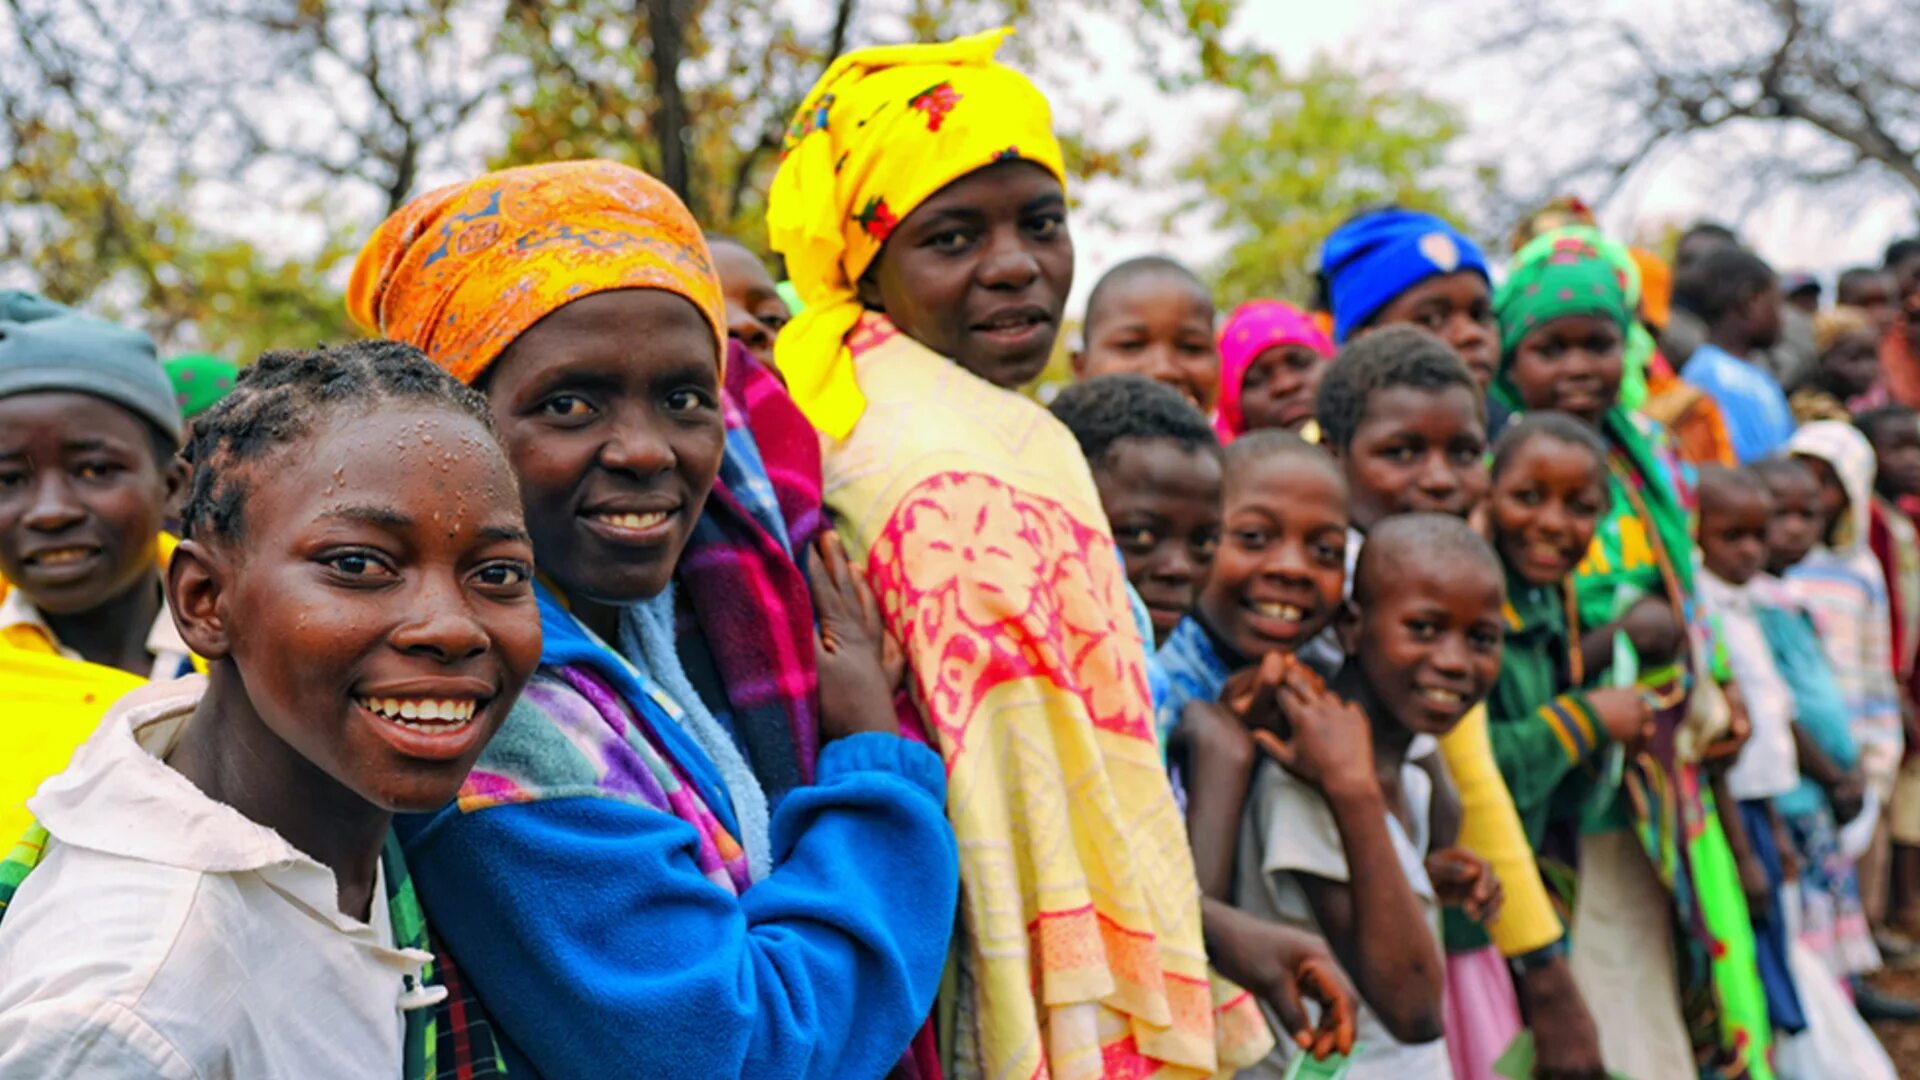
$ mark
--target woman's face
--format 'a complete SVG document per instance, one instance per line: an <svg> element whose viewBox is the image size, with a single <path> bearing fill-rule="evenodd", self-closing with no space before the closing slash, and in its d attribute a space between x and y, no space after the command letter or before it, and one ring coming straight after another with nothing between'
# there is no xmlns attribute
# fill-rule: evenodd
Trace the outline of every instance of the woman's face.
<svg viewBox="0 0 1920 1080"><path fill-rule="evenodd" d="M1381 309L1368 326L1374 328L1405 323L1423 328L1443 339L1455 350L1483 393L1489 388L1497 369L1499 357L1499 335L1488 280L1477 271L1463 270L1428 278L1405 291Z"/></svg>
<svg viewBox="0 0 1920 1080"><path fill-rule="evenodd" d="M625 604L655 596L665 588L719 470L725 442L714 330L690 300L662 290L629 289L593 294L554 311L520 336L491 368L483 386L517 477L539 569L567 595L605 604Z"/></svg>
<svg viewBox="0 0 1920 1080"><path fill-rule="evenodd" d="M1050 359L1073 278L1073 246L1067 229L1065 194L1058 180L1043 167L1026 161L1007 161L983 168L954 181L914 209L889 234L879 254L858 285L862 303L882 311L903 333L999 387L1014 388L1036 379Z"/></svg>
<svg viewBox="0 0 1920 1080"><path fill-rule="evenodd" d="M1526 410L1562 410L1595 427L1616 402L1624 370L1624 337L1618 324L1607 318L1590 315L1569 315L1550 320L1529 332L1517 345L1509 374Z"/></svg>
<svg viewBox="0 0 1920 1080"><path fill-rule="evenodd" d="M1246 431L1275 428L1297 431L1314 417L1315 399L1328 359L1306 345L1286 344L1266 349L1255 357L1244 373L1239 402Z"/></svg>

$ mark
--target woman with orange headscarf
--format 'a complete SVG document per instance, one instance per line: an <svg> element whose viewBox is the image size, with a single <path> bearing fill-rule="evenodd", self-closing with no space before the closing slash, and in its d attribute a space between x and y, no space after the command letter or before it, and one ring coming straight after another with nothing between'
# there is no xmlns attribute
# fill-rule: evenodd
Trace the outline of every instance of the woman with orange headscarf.
<svg viewBox="0 0 1920 1080"><path fill-rule="evenodd" d="M500 171L421 196L384 223L360 255L349 290L350 312L368 330L407 341L486 394L512 464L534 543L544 647L540 669L449 808L396 824L420 899L453 964L443 968L457 1004L439 1017L462 1037L442 1040L441 1076L491 1067L548 1076L878 1077L898 1059L929 1011L947 952L958 880L940 759L898 734L872 606L830 538L811 549L813 600L792 559L819 520L802 467L770 478L762 454L801 459L818 448L790 402L737 345L728 353L723 299L706 246L683 204L653 178L611 162L573 162Z"/></svg>
<svg viewBox="0 0 1920 1080"><path fill-rule="evenodd" d="M1253 1062L1272 1041L1248 993L1210 977L1196 872L1154 735L1144 647L1098 495L1073 437L1042 408L1012 390L1038 375L1052 353L1073 274L1062 161L1046 101L1027 79L994 60L1004 29L937 45L870 48L840 58L812 90L793 121L768 206L770 234L806 307L783 331L774 354L797 403L824 436L826 499L910 664L908 719L926 730L948 769L948 813L960 843L963 905L953 993L942 995L943 1054L962 1075L1199 1077ZM1262 993L1300 976L1291 964ZM1224 932L1208 908L1208 937Z"/></svg>

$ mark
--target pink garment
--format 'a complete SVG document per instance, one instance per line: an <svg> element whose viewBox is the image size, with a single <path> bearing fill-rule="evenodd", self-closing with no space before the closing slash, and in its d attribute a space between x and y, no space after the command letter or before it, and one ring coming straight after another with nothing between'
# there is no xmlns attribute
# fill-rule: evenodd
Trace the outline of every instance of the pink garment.
<svg viewBox="0 0 1920 1080"><path fill-rule="evenodd" d="M1223 442L1229 442L1245 430L1240 401L1245 374L1255 358L1268 349L1289 344L1305 345L1321 355L1331 357L1335 350L1332 342L1310 315L1285 302L1272 300L1252 300L1238 307L1219 331L1218 342L1221 359L1220 397L1214 424Z"/></svg>
<svg viewBox="0 0 1920 1080"><path fill-rule="evenodd" d="M1449 953L1446 958L1445 1040L1455 1080L1499 1080L1492 1067L1524 1028L1513 983L1506 961L1495 947L1489 946L1463 953Z"/></svg>

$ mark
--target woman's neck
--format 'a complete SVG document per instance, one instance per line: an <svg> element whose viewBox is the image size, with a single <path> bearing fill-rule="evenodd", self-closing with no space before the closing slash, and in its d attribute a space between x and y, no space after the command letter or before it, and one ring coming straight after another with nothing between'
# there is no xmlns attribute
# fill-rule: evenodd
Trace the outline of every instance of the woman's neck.
<svg viewBox="0 0 1920 1080"><path fill-rule="evenodd" d="M610 647L619 649L618 638L622 608L570 595L564 595L568 611L585 626Z"/></svg>
<svg viewBox="0 0 1920 1080"><path fill-rule="evenodd" d="M258 715L231 660L214 665L206 691L167 762L211 798L234 808L253 822L270 828L298 849L332 870L337 884L339 910L355 919L369 920L375 897L376 871L392 815L341 784L276 735Z"/></svg>
<svg viewBox="0 0 1920 1080"><path fill-rule="evenodd" d="M1752 342L1748 336L1727 325L1723 324L1711 329L1707 339L1710 343L1740 360L1749 360L1753 349Z"/></svg>
<svg viewBox="0 0 1920 1080"><path fill-rule="evenodd" d="M151 674L154 662L146 647L148 638L162 608L162 595L156 572L143 573L128 589L92 609L70 614L41 613L60 645L77 652L89 662L126 671L144 678Z"/></svg>

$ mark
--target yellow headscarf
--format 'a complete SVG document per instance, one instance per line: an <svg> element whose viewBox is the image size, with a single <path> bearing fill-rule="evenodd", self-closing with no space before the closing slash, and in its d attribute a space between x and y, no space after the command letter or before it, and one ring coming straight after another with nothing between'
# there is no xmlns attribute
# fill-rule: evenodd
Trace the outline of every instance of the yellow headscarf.
<svg viewBox="0 0 1920 1080"><path fill-rule="evenodd" d="M863 311L855 287L895 226L925 200L956 179L1002 160L1027 160L1047 168L1065 185L1065 172L1047 101L1027 78L993 59L1010 29L1003 28L940 44L873 47L849 53L834 62L800 106L786 136L784 157L770 193L767 216L772 249L785 256L788 273L806 308L776 339L775 358L798 405L817 428L835 440L846 437L865 407L844 341Z"/></svg>
<svg viewBox="0 0 1920 1080"><path fill-rule="evenodd" d="M558 308L590 294L628 288L656 288L682 296L698 307L714 330L717 362L724 362L727 342L724 300L701 231L686 207L664 184L628 165L592 160L554 163L501 170L421 195L392 215L375 232L357 258L346 297L350 316L367 331L414 345L463 382L472 384L521 333Z"/></svg>

